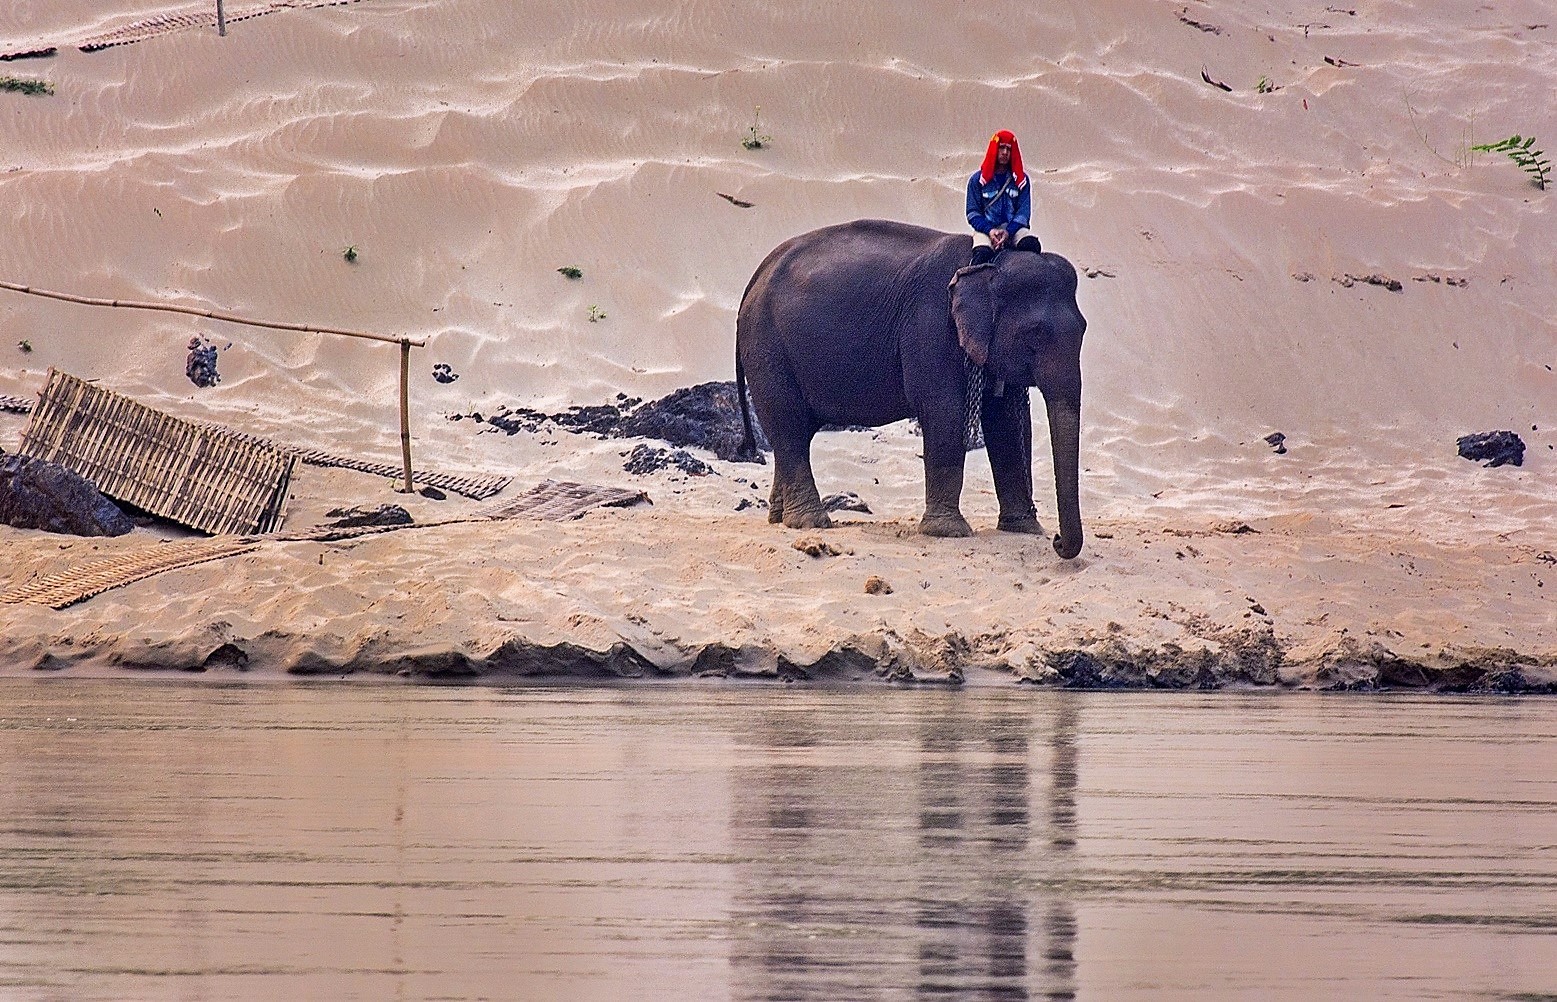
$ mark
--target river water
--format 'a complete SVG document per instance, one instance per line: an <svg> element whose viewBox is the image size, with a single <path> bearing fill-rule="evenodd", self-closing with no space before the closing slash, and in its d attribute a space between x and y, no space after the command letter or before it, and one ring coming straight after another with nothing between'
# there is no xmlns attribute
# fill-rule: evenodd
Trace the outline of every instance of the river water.
<svg viewBox="0 0 1557 1002"><path fill-rule="evenodd" d="M1546 998L1557 986L1557 702L1535 700L1212 694L1122 695L1004 689L862 690L686 683L608 688L445 688L343 684L61 680L0 680L0 999L499 999Z"/></svg>

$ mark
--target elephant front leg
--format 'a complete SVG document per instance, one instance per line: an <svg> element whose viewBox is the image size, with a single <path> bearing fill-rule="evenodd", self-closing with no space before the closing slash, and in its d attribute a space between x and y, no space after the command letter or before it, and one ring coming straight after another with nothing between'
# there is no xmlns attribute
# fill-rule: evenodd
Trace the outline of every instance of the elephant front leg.
<svg viewBox="0 0 1557 1002"><path fill-rule="evenodd" d="M963 486L965 453L960 413L951 413L946 421L933 422L921 420L924 435L925 491L925 510L919 530L926 535L945 537L965 537L973 535L972 529L960 511L960 498Z"/></svg>
<svg viewBox="0 0 1557 1002"><path fill-rule="evenodd" d="M1029 393L1026 387L1007 386L1002 396L985 395L982 411L982 427L1000 509L998 528L1003 531L1033 534L1044 534L1037 516L1033 496L1032 469L1032 429Z"/></svg>
<svg viewBox="0 0 1557 1002"><path fill-rule="evenodd" d="M925 510L919 529L926 535L944 537L967 537L973 534L971 527L960 511L960 498L964 477L964 465L932 465L927 454L925 472Z"/></svg>

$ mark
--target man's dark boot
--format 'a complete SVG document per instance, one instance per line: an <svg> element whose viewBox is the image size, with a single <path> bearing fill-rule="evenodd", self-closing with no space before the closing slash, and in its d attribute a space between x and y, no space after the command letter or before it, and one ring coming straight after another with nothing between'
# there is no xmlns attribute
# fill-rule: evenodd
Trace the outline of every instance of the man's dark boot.
<svg viewBox="0 0 1557 1002"><path fill-rule="evenodd" d="M1035 235L1029 234L1021 239L1014 247L1018 250L1026 251L1034 253L1042 253L1041 243Z"/></svg>
<svg viewBox="0 0 1557 1002"><path fill-rule="evenodd" d="M994 257L996 253L992 247L984 245L976 245L973 250L970 263L970 267L990 262Z"/></svg>

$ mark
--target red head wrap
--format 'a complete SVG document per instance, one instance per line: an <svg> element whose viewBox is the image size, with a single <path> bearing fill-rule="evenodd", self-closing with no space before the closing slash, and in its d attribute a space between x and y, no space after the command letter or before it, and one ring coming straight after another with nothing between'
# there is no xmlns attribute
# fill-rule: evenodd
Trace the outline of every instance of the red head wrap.
<svg viewBox="0 0 1557 1002"><path fill-rule="evenodd" d="M1007 130L1000 130L994 134L989 142L981 167L981 178L984 183L991 181L996 171L998 147L1003 144L1011 146L1010 167L1012 174L1018 185L1025 183L1026 177L1022 164L1020 149L1014 134Z"/></svg>

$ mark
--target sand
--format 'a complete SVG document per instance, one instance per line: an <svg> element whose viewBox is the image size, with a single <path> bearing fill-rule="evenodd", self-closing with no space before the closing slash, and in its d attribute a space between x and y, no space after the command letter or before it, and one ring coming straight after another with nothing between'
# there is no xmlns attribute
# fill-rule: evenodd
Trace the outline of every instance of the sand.
<svg viewBox="0 0 1557 1002"><path fill-rule="evenodd" d="M381 0L279 11L215 31L188 29L86 55L72 43L142 20L205 9L148 1L14 3L0 17L0 53L58 44L56 57L0 64L0 74L47 79L52 97L0 93L0 279L92 296L156 301L428 339L413 358L413 433L419 466L514 475L513 493L549 477L647 489L653 507L599 511L565 525L513 522L408 530L339 544L270 543L255 553L150 578L64 610L0 605L0 672L145 668L473 675L703 674L1151 684L1542 689L1556 680L1557 336L1552 199L1507 160L1467 149L1518 132L1557 146L1557 14L1548 3L1054 3L1001 12L971 4L491 4ZM937 541L912 534L923 494L917 440L908 426L821 435L814 452L822 491L856 491L874 510L824 535L840 555L811 557L744 498L766 496L772 469L714 460L717 477L623 473L624 443L549 431L503 436L446 416L509 405L549 410L731 378L735 311L748 276L775 243L814 227L867 216L960 230L963 183L992 130L1017 132L1034 182L1035 230L1084 271L1083 556L1062 563L1044 540L999 534L987 461L971 455L964 504L975 538ZM0 292L0 394L32 395L54 365L184 416L224 422L302 446L396 460L394 347L60 303ZM0 587L177 533L151 525L117 541L77 540L0 527ZM374 477L305 468L296 482L288 529L315 524L329 507L403 500ZM1455 456L1459 435L1514 430L1528 445L1524 467L1488 469ZM197 333L217 342L222 383L199 391L184 378L184 345ZM1054 528L1052 475L1040 411L1036 473L1040 519ZM420 520L459 517L475 505L458 498L408 504ZM0 413L0 447L14 449L26 419ZM866 595L873 574L893 592Z"/></svg>

